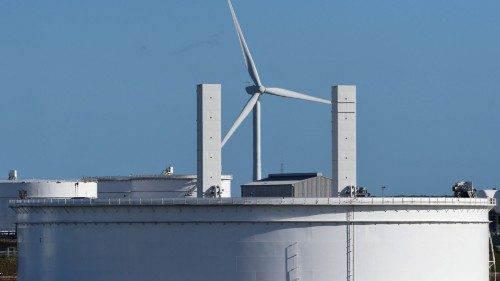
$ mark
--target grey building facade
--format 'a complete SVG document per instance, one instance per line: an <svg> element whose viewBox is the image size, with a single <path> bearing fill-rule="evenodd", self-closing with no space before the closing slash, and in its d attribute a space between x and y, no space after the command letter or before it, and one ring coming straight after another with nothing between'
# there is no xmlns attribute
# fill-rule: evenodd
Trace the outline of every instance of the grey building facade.
<svg viewBox="0 0 500 281"><path fill-rule="evenodd" d="M298 197L302 198L311 197L338 197L337 190L333 190L333 183L332 179L325 177L320 173L287 173L285 174L269 174L267 178L241 185L241 197Z"/></svg>

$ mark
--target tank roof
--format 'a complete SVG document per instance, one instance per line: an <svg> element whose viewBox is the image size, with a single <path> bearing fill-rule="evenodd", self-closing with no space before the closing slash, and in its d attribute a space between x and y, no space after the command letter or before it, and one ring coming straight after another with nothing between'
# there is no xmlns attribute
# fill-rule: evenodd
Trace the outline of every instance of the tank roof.
<svg viewBox="0 0 500 281"><path fill-rule="evenodd" d="M82 177L82 180L89 181L120 181L143 180L168 180L189 179L193 180L197 179L197 175L192 175L188 174L186 175L175 174L173 175L141 175L119 176L99 176L91 177L93 176L86 177ZM233 179L232 175L221 175L221 178L225 180L231 180Z"/></svg>
<svg viewBox="0 0 500 281"><path fill-rule="evenodd" d="M97 182L94 180L82 180L84 179L76 180L66 180L48 179L18 179L14 180L0 180L0 184L9 184L28 183L63 183L74 182L72 183L81 182Z"/></svg>

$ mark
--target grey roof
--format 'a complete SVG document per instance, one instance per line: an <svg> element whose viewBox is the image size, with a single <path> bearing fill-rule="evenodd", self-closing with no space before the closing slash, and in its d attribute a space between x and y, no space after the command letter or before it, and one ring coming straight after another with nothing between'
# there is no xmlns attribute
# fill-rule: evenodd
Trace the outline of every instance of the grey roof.
<svg viewBox="0 0 500 281"><path fill-rule="evenodd" d="M298 180L280 181L275 181L277 180L271 181L264 181L260 180L262 181L258 181L247 183L248 184L243 184L243 186L255 186L278 185L291 185L298 182L302 180Z"/></svg>
<svg viewBox="0 0 500 281"><path fill-rule="evenodd" d="M313 172L311 173L290 173L274 174L270 174L265 178L258 181L251 182L243 185L244 186L259 186L274 185L272 186L279 185L291 185L298 182L312 178L317 177L323 177L321 173Z"/></svg>

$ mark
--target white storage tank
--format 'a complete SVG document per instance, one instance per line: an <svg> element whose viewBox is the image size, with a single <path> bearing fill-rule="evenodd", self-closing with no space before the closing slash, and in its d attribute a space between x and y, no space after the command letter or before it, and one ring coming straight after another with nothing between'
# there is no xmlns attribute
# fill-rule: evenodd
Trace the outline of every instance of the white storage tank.
<svg viewBox="0 0 500 281"><path fill-rule="evenodd" d="M497 191L499 190L493 189L486 189L482 190L477 190L477 192L476 193L478 198L490 198L495 199L497 203L499 202L500 198L500 192ZM494 208L494 211L498 214L500 214L500 206L496 205Z"/></svg>
<svg viewBox="0 0 500 281"><path fill-rule="evenodd" d="M175 175L172 168L171 172L168 171L161 175L143 175L121 176L87 177L83 178L85 180L97 181L98 185L98 197L103 199L112 198L128 199L129 198L167 198L190 197L197 197L197 190L196 186L197 180L197 175ZM221 175L221 197L231 197L231 187L232 175Z"/></svg>
<svg viewBox="0 0 500 281"><path fill-rule="evenodd" d="M67 199L76 197L87 198L97 198L97 182L58 180L39 180L33 179L27 180L25 179L21 180L13 178L12 180L0 180L0 230L10 230L15 228L15 214L11 208L9 208L9 200L24 198L28 199L45 198L67 198Z"/></svg>
<svg viewBox="0 0 500 281"><path fill-rule="evenodd" d="M434 281L438 280L467 281L489 281L489 250L488 212L494 205L494 200L471 198L356 198L184 198L180 199L122 199L19 201L11 203L18 215L18 281L38 280L109 280L244 281L306 280L311 281L351 280L362 281Z"/></svg>

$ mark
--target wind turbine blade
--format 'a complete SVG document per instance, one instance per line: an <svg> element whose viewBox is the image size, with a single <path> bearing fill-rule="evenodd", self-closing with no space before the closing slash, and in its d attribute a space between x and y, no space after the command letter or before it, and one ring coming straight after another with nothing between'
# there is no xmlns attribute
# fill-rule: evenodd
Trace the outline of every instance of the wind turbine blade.
<svg viewBox="0 0 500 281"><path fill-rule="evenodd" d="M255 64L246 42L240 26L235 13L231 0L228 0L228 2L233 20L238 36L241 48L242 48L243 53L248 72L254 83L258 86L262 86L259 75L256 68Z"/></svg>
<svg viewBox="0 0 500 281"><path fill-rule="evenodd" d="M290 98L292 98L310 101L328 104L331 104L331 101L311 96L292 91L280 88L266 88L264 92L272 95Z"/></svg>
<svg viewBox="0 0 500 281"><path fill-rule="evenodd" d="M244 107L241 112L237 119L235 121L230 129L225 136L222 142L222 146L226 145L225 144L242 122L248 115L254 107L258 100L260 95L260 93L255 93L250 99Z"/></svg>

